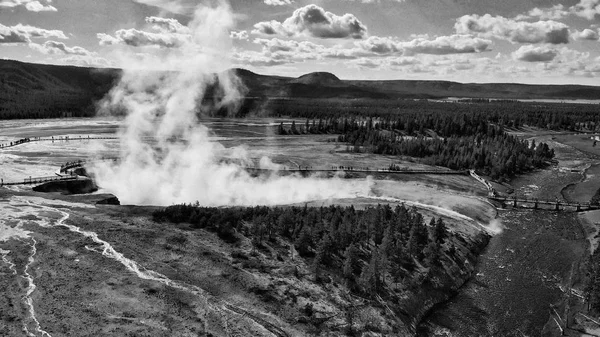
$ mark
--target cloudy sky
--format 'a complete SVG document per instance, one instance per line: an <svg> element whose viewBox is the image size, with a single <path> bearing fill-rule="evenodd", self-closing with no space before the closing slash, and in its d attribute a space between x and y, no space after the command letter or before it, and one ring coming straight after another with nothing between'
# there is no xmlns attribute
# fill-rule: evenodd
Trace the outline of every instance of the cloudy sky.
<svg viewBox="0 0 600 337"><path fill-rule="evenodd" d="M313 71L328 71L346 79L444 79L465 82L576 83L600 85L600 0L295 0L230 0L231 9L235 15L235 23L231 30L232 49L229 56L231 66L246 68L259 73L296 76ZM188 26L195 8L201 0L0 0L0 57L30 62L118 67L127 66L131 59L122 55L136 55L142 60L181 48L192 40Z"/></svg>

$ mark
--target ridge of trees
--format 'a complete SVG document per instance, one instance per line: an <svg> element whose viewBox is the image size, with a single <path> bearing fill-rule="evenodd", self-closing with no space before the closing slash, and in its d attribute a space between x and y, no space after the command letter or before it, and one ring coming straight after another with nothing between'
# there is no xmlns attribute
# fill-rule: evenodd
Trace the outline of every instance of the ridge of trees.
<svg viewBox="0 0 600 337"><path fill-rule="evenodd" d="M459 102L447 102L423 100L411 100L329 99L271 99L261 107L261 111L269 111L271 116L285 116L306 119L321 119L366 118L393 119L405 123L410 121L419 128L422 124L424 129L435 129L437 123L449 118L460 124L463 114L469 119L480 120L506 128L519 128L524 125L552 130L589 131L600 130L600 114L598 114L598 104L550 103L505 101L463 103Z"/></svg>
<svg viewBox="0 0 600 337"><path fill-rule="evenodd" d="M354 152L368 152L387 155L407 156L421 159L426 164L446 167L457 170L474 169L495 179L503 179L538 168L544 167L554 156L554 151L545 143L528 142L507 134L501 125L492 124L483 116L478 114L470 116L465 115L455 116L436 115L411 119L405 116L378 118L363 118L353 117L347 118L310 119L298 126L294 120L289 128L280 123L277 133L285 135L290 134L296 135L305 133L322 134L340 134L336 140L352 145L347 149Z"/></svg>
<svg viewBox="0 0 600 337"><path fill-rule="evenodd" d="M441 218L433 218L427 223L417 209L399 205L393 207L384 205L358 210L351 206L347 207L335 206L315 208L309 207L267 207L263 206L240 208L211 208L182 204L155 211L152 216L158 222L190 223L193 228L202 228L216 232L223 240L233 243L240 239L240 234L250 239L255 250L267 245L274 245L281 240L293 244L299 256L308 262L317 281L328 275L342 279L354 292L367 296L373 296L391 291L408 290L424 283L436 288L434 279L444 272L444 265L453 264L462 265L465 260L465 247L474 258L477 249L487 245L488 235L481 233L475 241L480 242L480 246L468 243L464 237L449 230Z"/></svg>

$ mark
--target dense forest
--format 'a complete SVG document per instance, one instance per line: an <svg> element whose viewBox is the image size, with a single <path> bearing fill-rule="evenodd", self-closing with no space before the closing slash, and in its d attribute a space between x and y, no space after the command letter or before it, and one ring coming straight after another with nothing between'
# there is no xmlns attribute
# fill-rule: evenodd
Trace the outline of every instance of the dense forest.
<svg viewBox="0 0 600 337"><path fill-rule="evenodd" d="M349 150L356 152L370 152L379 154L405 156L419 158L426 164L442 166L457 170L474 169L495 179L502 179L545 166L554 156L554 152L545 143L537 144L533 142L529 143L507 134L501 125L491 124L481 115L463 115L452 117L440 114L416 119L410 119L403 115L397 118L335 118L306 120L305 124L297 126L294 121L288 129L282 123L278 128L278 134L327 133L340 134L337 140L352 145Z"/></svg>
<svg viewBox="0 0 600 337"><path fill-rule="evenodd" d="M47 118L78 117L92 117L96 115L96 104L112 88L121 71L114 69L99 69L69 66L59 66L40 64L31 64L8 60L0 60L0 119Z"/></svg>
<svg viewBox="0 0 600 337"><path fill-rule="evenodd" d="M317 208L309 207L208 208L184 204L171 206L154 212L153 217L158 222L190 223L193 228L201 228L215 232L226 242L234 243L245 237L250 239L255 249L266 249L265 246L280 244L281 240L292 243L299 256L305 259L312 267L315 279L334 278L342 281L353 291L364 296L373 297L377 295L396 296L403 292L427 284L435 289L436 279L447 265L461 265L465 262L464 253L457 250L469 245L464 237L448 230L443 220L432 218L427 224L424 218L416 209L398 205L394 207L385 204L359 211L351 207L334 206ZM476 241L480 244L472 245L466 255L475 256L487 243L487 234L481 233Z"/></svg>
<svg viewBox="0 0 600 337"><path fill-rule="evenodd" d="M600 314L600 250L596 249L593 254L589 258L587 265L587 274L585 292L586 296L586 300L589 306L589 309L596 314Z"/></svg>
<svg viewBox="0 0 600 337"><path fill-rule="evenodd" d="M600 190L599 188L591 199L590 202L590 204L595 205L600 205Z"/></svg>
<svg viewBox="0 0 600 337"><path fill-rule="evenodd" d="M417 129L421 126L426 129L441 130L435 126L443 123L445 127L457 130L456 124L461 125L461 119L465 118L477 121L483 121L506 128L518 129L525 125L550 130L566 130L589 131L600 130L600 114L598 114L599 104L536 103L530 102L499 101L474 103L446 102L425 100L381 100L359 99L350 100L336 99L271 99L259 109L274 116L283 116L312 119L375 118L386 120L394 120L404 124L408 123ZM258 102L251 101L244 103L248 106L258 106ZM443 122L448 119L453 120L455 125Z"/></svg>

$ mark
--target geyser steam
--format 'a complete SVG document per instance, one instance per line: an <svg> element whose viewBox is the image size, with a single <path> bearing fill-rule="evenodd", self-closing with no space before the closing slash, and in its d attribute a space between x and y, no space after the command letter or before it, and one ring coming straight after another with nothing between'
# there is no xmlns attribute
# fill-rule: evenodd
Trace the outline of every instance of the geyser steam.
<svg viewBox="0 0 600 337"><path fill-rule="evenodd" d="M224 146L210 140L208 128L200 124L196 116L208 87L217 83L225 103L235 102L241 97L239 82L230 72L214 75L217 71L229 68L227 61L231 46L229 32L234 24L234 17L228 4L221 1L215 6L198 6L188 27L191 35L179 49L159 50L160 65L173 71L157 72L155 67L144 67L139 70L139 64L134 66L135 70L125 70L121 80L104 101L102 111L124 110L128 114L120 133L120 160L116 163L101 163L92 168L99 186L116 195L126 204L167 205L175 203L197 201L202 205L266 205L296 203L311 200L355 197L357 193L369 194L371 182L365 181L348 181L340 179L327 179L273 176L266 178L254 178L238 165L220 161ZM246 156L243 150L232 151L242 157Z"/></svg>

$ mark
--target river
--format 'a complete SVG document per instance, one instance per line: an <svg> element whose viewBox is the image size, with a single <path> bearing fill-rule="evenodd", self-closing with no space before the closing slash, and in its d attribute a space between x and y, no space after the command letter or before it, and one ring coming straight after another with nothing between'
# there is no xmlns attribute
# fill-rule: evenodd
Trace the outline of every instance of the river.
<svg viewBox="0 0 600 337"><path fill-rule="evenodd" d="M586 224L577 213L522 210L499 210L499 217L505 227L502 233L493 237L478 263L476 276L466 284L452 300L436 308L419 326L419 336L540 336L544 330L558 330L551 315L551 305L557 306L557 311L562 315L564 311L562 300L566 297L561 289L573 288L583 289L582 277L585 273L582 263L589 254L589 244ZM587 202L600 185L598 174L599 158L593 155L587 155L569 145L553 142L547 136L550 145L557 149L558 166L524 175L514 179L511 183L518 195L537 198L556 198L576 202ZM570 168L586 168L585 172L571 172Z"/></svg>

